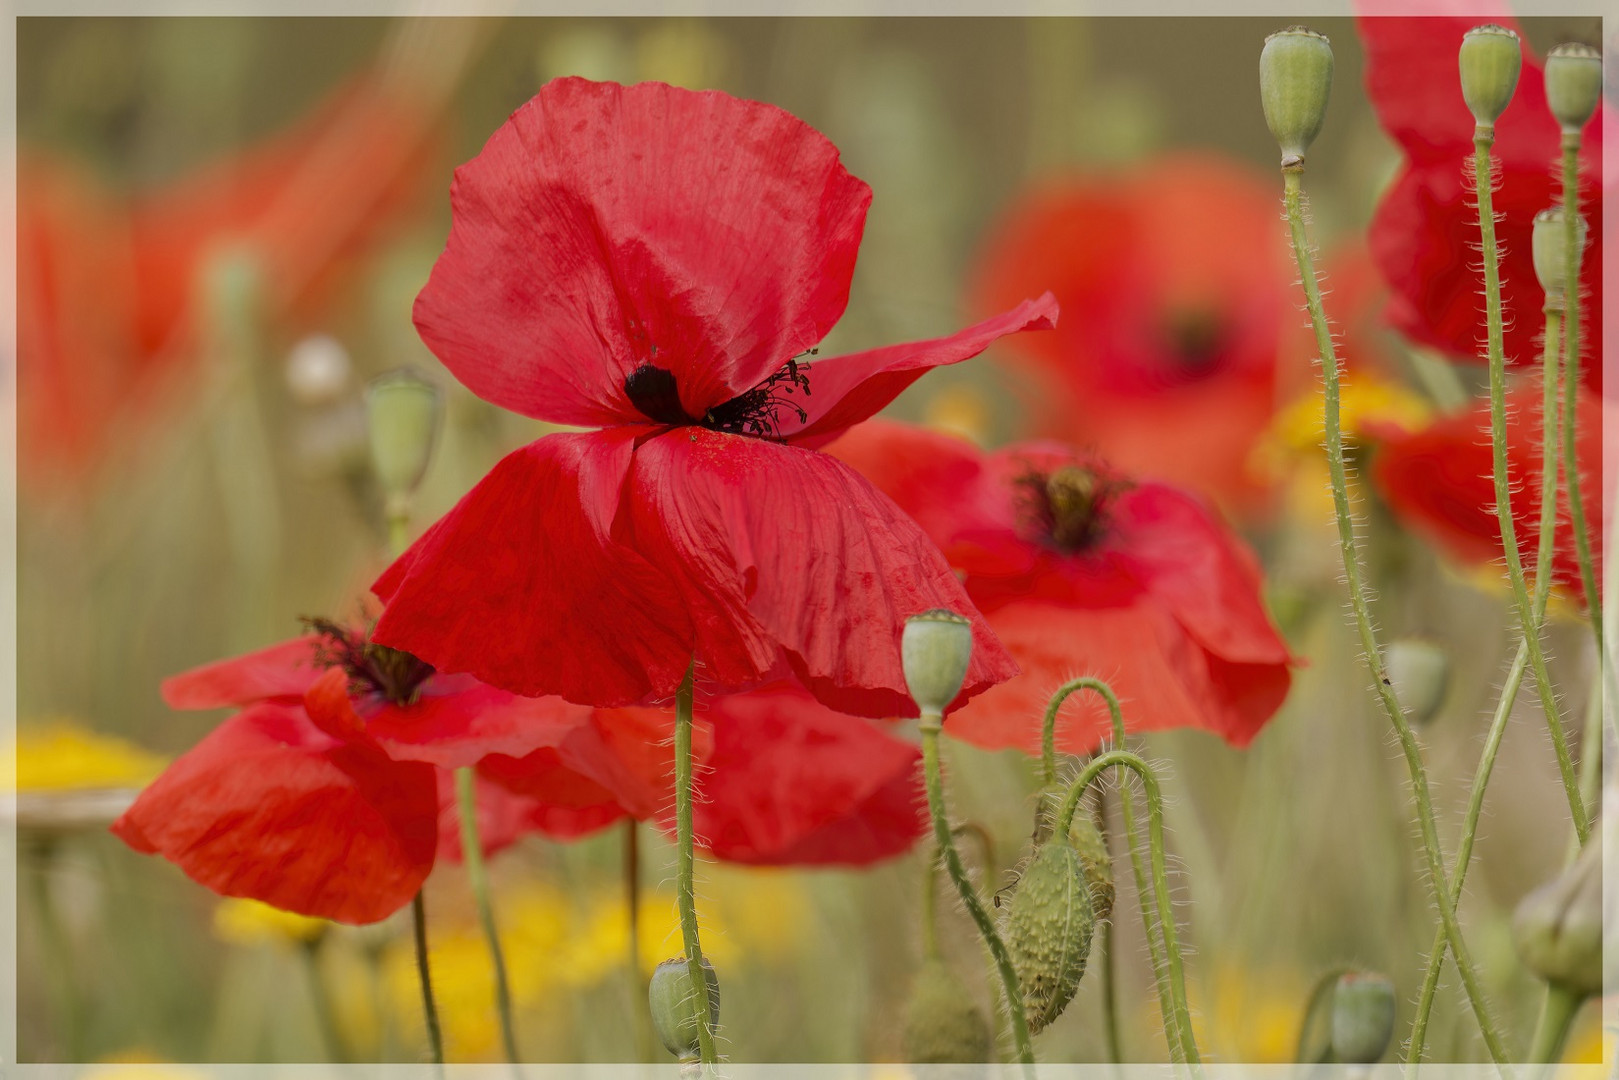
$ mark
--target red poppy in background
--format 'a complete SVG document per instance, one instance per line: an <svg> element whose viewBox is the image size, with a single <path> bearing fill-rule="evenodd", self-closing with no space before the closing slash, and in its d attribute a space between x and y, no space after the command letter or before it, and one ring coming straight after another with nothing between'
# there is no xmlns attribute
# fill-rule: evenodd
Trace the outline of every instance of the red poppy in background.
<svg viewBox="0 0 1619 1080"><path fill-rule="evenodd" d="M1162 483L1131 481L1092 455L1052 442L1022 443L988 454L955 437L893 423L873 422L852 430L828 450L862 471L914 516L963 574L967 592L1024 672L949 715L945 731L979 746L1039 752L1041 721L1048 698L1062 682L1082 674L1105 678L1120 696L1131 731L1193 726L1217 734L1235 746L1245 746L1279 708L1290 687L1292 658L1263 607L1258 562L1202 499ZM1106 709L1088 695L1070 705L1059 727L1058 745L1070 753L1090 753L1111 731Z"/></svg>
<svg viewBox="0 0 1619 1080"><path fill-rule="evenodd" d="M1459 358L1484 361L1485 318L1475 252L1480 237L1471 190L1474 121L1462 98L1455 62L1462 37L1480 18L1360 18L1357 23L1366 52L1365 85L1381 122L1406 155L1404 167L1379 204L1369 235L1373 255L1394 293L1387 316L1406 336ZM1501 254L1501 288L1505 313L1504 353L1508 365L1532 365L1538 361L1543 296L1533 269L1531 235L1534 215L1560 202L1560 127L1547 108L1541 65L1526 54L1514 99L1495 126L1494 160L1499 171L1493 195ZM1602 236L1601 186L1602 107L1586 129L1581 155L1581 208L1594 239ZM1595 242L1585 252L1581 283L1587 297L1601 297L1601 250ZM1602 305L1587 302L1582 336L1587 343L1602 341ZM1596 390L1603 386L1599 350L1586 346L1583 382ZM1489 20L1516 30L1516 24L1503 14Z"/></svg>
<svg viewBox="0 0 1619 1080"><path fill-rule="evenodd" d="M1051 288L1065 315L1056 332L1017 338L1006 352L1035 382L1028 397L1032 432L1093 448L1128 473L1153 476L1209 494L1233 508L1252 509L1262 500L1266 485L1246 469L1250 452L1276 406L1279 355L1296 315L1291 285L1294 275L1279 236L1276 181L1212 153L1186 153L1152 159L1123 172L1047 182L1021 198L989 235L976 273L973 303L982 310L998 310L1036 288Z"/></svg>
<svg viewBox="0 0 1619 1080"><path fill-rule="evenodd" d="M1426 427L1412 432L1388 431L1377 445L1370 472L1377 489L1405 527L1428 539L1451 558L1467 564L1501 563L1504 558L1496 509L1488 400L1478 400L1465 411L1444 415ZM1507 389L1507 447L1509 474L1513 482L1512 508L1518 546L1525 568L1533 568L1537 557L1541 491L1542 389L1526 383ZM1600 583L1606 501L1590 494L1601 490L1603 407L1596 393L1581 392L1578 402L1578 437L1576 450L1586 511L1586 530ZM1552 558L1553 583L1567 596L1578 601L1583 595L1575 542L1567 506L1566 487L1560 487L1557 541Z"/></svg>
<svg viewBox="0 0 1619 1080"><path fill-rule="evenodd" d="M376 640L514 691L612 707L672 696L693 663L703 689L725 693L792 676L829 707L880 717L912 709L899 662L898 633L905 617L935 607L969 610L961 586L928 537L861 476L815 448L875 413L930 368L971 357L1005 334L1052 325L1057 309L1049 295L949 337L822 360L804 358L843 313L870 194L821 134L774 106L649 82L627 87L572 78L552 81L492 136L479 156L455 173L452 234L414 310L421 337L462 383L491 402L535 418L598 430L550 435L509 455L373 586L387 602ZM980 625L964 699L1010 676L1015 666Z"/></svg>
<svg viewBox="0 0 1619 1080"><path fill-rule="evenodd" d="M256 260L262 282L261 313L277 327L310 325L353 275L355 263L419 204L427 164L434 159L439 111L399 80L372 74L347 84L294 128L145 194L111 193L84 170L36 151L23 150L18 167L18 348L20 469L31 492L77 490L114 445L124 445L168 405L195 396L204 343L203 280L212 257L236 249Z"/></svg>

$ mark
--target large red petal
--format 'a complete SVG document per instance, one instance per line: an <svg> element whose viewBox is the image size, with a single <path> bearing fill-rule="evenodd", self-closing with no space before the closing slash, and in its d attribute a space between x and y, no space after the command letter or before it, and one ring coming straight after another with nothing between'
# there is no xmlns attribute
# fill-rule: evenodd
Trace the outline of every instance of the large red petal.
<svg viewBox="0 0 1619 1080"><path fill-rule="evenodd" d="M934 367L956 363L978 355L1001 337L1027 330L1049 329L1057 325L1058 307L1049 291L1036 300L1025 300L1015 308L944 338L880 348L812 363L809 373L811 394L795 396L792 401L806 412L802 419L792 412L785 423L778 423L778 435L795 442L813 446L834 438L849 427L875 415L915 381Z"/></svg>
<svg viewBox="0 0 1619 1080"><path fill-rule="evenodd" d="M278 699L293 701L302 697L327 670L315 661L320 639L317 635L307 635L240 656L202 666L164 680L161 689L164 702L174 709L206 709L247 705L259 701Z"/></svg>
<svg viewBox="0 0 1619 1080"><path fill-rule="evenodd" d="M549 435L505 457L457 506L422 537L372 587L388 604L373 633L373 641L408 651L446 672L469 672L488 684L531 696L554 694L583 704L620 705L674 693L691 659L689 624L673 582L609 536L638 429L622 428L599 432Z"/></svg>
<svg viewBox="0 0 1619 1080"><path fill-rule="evenodd" d="M680 589L695 632L698 673L705 686L720 692L745 689L791 672L823 702L842 711L869 716L915 714L901 670L899 642L905 618L937 607L977 616L960 584L938 549L902 511L848 466L818 451L691 427L654 438L637 448L631 482L631 518L637 545ZM961 701L1012 675L1016 669L980 621L975 621L973 657Z"/></svg>
<svg viewBox="0 0 1619 1080"><path fill-rule="evenodd" d="M647 362L673 372L686 413L694 417L758 384L787 360L817 344L843 312L871 190L844 169L831 142L781 109L711 91L697 93L651 82L627 87L572 78L552 81L491 137L479 156L458 170L452 192L454 223L448 244L416 306L416 324L428 346L474 392L504 407L546 420L595 426L643 418L624 394L625 376Z"/></svg>
<svg viewBox="0 0 1619 1080"><path fill-rule="evenodd" d="M368 923L385 917L412 899L434 862L437 808L432 770L427 765L392 762L366 747L341 744L323 734L296 708L264 703L230 718L147 787L112 829L138 850L163 854L199 883L223 895L254 898L283 909L349 923Z"/></svg>
<svg viewBox="0 0 1619 1080"><path fill-rule="evenodd" d="M982 470L982 454L972 443L953 435L878 418L853 426L826 447L827 453L851 466L911 516L940 548L947 547L960 531L980 524L971 499Z"/></svg>
<svg viewBox="0 0 1619 1080"><path fill-rule="evenodd" d="M389 756L399 760L425 761L447 770L474 765L489 754L519 757L541 748L562 746L591 722L591 708L572 704L558 697L531 698L519 696L457 676L430 679L413 705L400 706L385 702L365 715L366 731ZM441 683L450 683L451 689L440 689Z"/></svg>

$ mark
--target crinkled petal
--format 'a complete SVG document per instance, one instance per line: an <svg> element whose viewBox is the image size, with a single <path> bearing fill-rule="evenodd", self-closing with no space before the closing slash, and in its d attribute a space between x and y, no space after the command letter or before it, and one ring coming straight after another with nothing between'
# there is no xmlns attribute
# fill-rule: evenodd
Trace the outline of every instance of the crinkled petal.
<svg viewBox="0 0 1619 1080"><path fill-rule="evenodd" d="M430 348L470 389L496 404L540 419L593 426L645 419L624 394L625 377L645 363L672 370L686 414L695 417L746 390L819 342L844 311L871 190L842 167L835 146L813 129L775 106L652 83L625 86L567 78L549 83L492 136L479 156L458 170L451 194L454 218L449 242L416 304L415 323Z"/></svg>
<svg viewBox="0 0 1619 1080"><path fill-rule="evenodd" d="M199 667L164 680L161 689L163 699L171 708L188 710L243 706L260 701L279 699L290 702L299 699L326 671L315 659L320 639L315 635L306 635L250 653Z"/></svg>
<svg viewBox="0 0 1619 1080"><path fill-rule="evenodd" d="M777 434L791 441L813 447L834 438L853 425L874 416L927 371L974 357L1003 336L1029 330L1049 329L1057 325L1058 307L1049 291L1036 300L1025 300L1013 309L947 337L881 348L810 363L808 396L797 392L788 400L806 412L803 418L784 405L777 409Z"/></svg>
<svg viewBox="0 0 1619 1080"><path fill-rule="evenodd" d="M621 428L591 433L549 435L507 456L453 509L410 548L372 587L388 604L373 633L373 641L413 653L443 672L468 672L490 685L530 696L555 694L582 704L621 705L674 694L691 659L689 624L676 586L634 552L613 542L609 536L635 439L645 429Z"/></svg>
<svg viewBox="0 0 1619 1080"><path fill-rule="evenodd" d="M428 875L434 861L437 807L432 769L427 765L393 762L367 747L339 744L314 727L299 708L263 703L230 718L147 787L112 829L138 850L162 854L198 882L222 895L253 898L286 910L348 923L365 923L380 920L408 902Z"/></svg>
<svg viewBox="0 0 1619 1080"><path fill-rule="evenodd" d="M901 670L899 640L906 617L943 607L974 618L974 653L960 702L1011 676L1016 669L983 625L944 558L913 521L851 468L822 453L767 441L691 427L654 438L637 448L630 484L630 516L637 546L680 590L696 636L697 671L702 685L719 693L749 688L791 673L826 705L866 717L915 714Z"/></svg>

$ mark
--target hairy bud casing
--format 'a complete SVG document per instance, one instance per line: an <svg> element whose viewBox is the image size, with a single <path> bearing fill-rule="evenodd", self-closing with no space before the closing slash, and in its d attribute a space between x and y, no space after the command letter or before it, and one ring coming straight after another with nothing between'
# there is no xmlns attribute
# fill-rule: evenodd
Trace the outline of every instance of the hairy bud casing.
<svg viewBox="0 0 1619 1080"><path fill-rule="evenodd" d="M1091 885L1079 849L1059 836L1040 847L1020 877L1010 903L1005 938L1022 991L1030 1034L1039 1032L1061 1014L1076 993L1087 962L1096 920Z"/></svg>
<svg viewBox="0 0 1619 1080"><path fill-rule="evenodd" d="M906 1061L917 1064L982 1063L994 1061L992 1033L987 1019L972 1001L966 987L943 960L935 957L925 961L914 982L910 998L905 1007L902 1046Z"/></svg>

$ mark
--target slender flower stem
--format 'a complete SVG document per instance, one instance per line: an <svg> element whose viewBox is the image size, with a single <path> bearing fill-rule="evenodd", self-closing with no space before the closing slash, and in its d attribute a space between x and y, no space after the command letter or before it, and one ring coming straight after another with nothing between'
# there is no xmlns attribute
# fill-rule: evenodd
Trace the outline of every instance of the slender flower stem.
<svg viewBox="0 0 1619 1080"><path fill-rule="evenodd" d="M1562 443L1572 524L1587 609L1599 655L1599 664L1606 666L1601 596L1596 585L1591 547L1586 533L1585 516L1576 448L1580 362L1580 270L1583 254L1579 239L1578 159L1581 140L1579 133L1567 134L1562 139L1562 199L1565 246L1566 346L1564 350L1566 371Z"/></svg>
<svg viewBox="0 0 1619 1080"><path fill-rule="evenodd" d="M1116 957L1114 947L1113 921L1111 916L1102 923L1100 947L1101 988L1104 1037L1109 1062L1119 1063L1123 1061L1122 1045L1118 1014ZM1105 790L1098 788L1094 817L1109 864L1113 863L1106 809Z"/></svg>
<svg viewBox="0 0 1619 1080"><path fill-rule="evenodd" d="M515 1064L521 1061L516 1041L510 990L505 961L491 902L478 823L474 770L468 766L454 770L463 858L481 924L493 962L497 1011L499 1015L503 1045L508 1061Z"/></svg>
<svg viewBox="0 0 1619 1080"><path fill-rule="evenodd" d="M706 1075L718 1061L710 1020L710 1010L706 995L708 983L704 970L695 902L694 879L693 767L692 748L694 677L693 670L689 669L676 695L675 754L675 785L677 832L677 902L690 983L695 988L703 988L704 994L693 993L692 1003L696 1013L700 1061Z"/></svg>
<svg viewBox="0 0 1619 1080"><path fill-rule="evenodd" d="M1537 631L1544 625L1545 596L1548 596L1556 536L1559 465L1558 458L1560 425L1558 421L1558 391L1562 375L1559 350L1563 319L1562 311L1548 304L1545 314L1544 342L1542 359L1543 399L1541 502L1534 582L1535 604L1533 618Z"/></svg>
<svg viewBox="0 0 1619 1080"><path fill-rule="evenodd" d="M442 1032L432 986L429 966L425 908L423 894L419 890L412 902L415 955L432 1058L442 1077L445 1064Z"/></svg>
<svg viewBox="0 0 1619 1080"><path fill-rule="evenodd" d="M924 889L922 897L921 916L924 959L938 959L941 955L936 923L936 911L937 871L943 860L943 852L937 848L933 851L923 878Z"/></svg>
<svg viewBox="0 0 1619 1080"><path fill-rule="evenodd" d="M1173 1015L1166 1013L1163 1018L1167 1028L1172 1027L1180 1034L1177 1059L1195 1065L1201 1060L1194 1038L1184 979L1184 970L1168 884L1162 818L1162 797L1155 774L1139 756L1117 748L1093 757L1070 787L1059 811L1056 822L1057 836L1067 835L1080 799L1086 789L1110 768L1121 767L1135 772L1142 782L1146 793L1153 890L1167 958L1169 994Z"/></svg>
<svg viewBox="0 0 1619 1080"><path fill-rule="evenodd" d="M1585 995L1562 986L1550 985L1533 1039L1529 1059L1533 1063L1553 1063L1560 1056L1573 1022L1585 1000Z"/></svg>
<svg viewBox="0 0 1619 1080"><path fill-rule="evenodd" d="M1493 129L1480 124L1475 133L1475 189L1482 242L1490 390L1494 488L1498 523L1518 620L1529 649L1530 664L1553 745L1576 833L1583 844L1589 828L1561 717L1561 711L1544 656L1539 625L1532 612L1519 551L1511 505L1511 484L1506 442L1505 387L1502 314L1497 249L1490 176Z"/></svg>
<svg viewBox="0 0 1619 1080"><path fill-rule="evenodd" d="M987 911L968 878L955 845L944 802L938 741L943 719L939 714L923 712L920 725L926 792L937 843L949 874L995 961L1005 994L1018 1057L1031 1075L1034 1057L1019 981L1007 949Z"/></svg>
<svg viewBox="0 0 1619 1080"><path fill-rule="evenodd" d="M1362 580L1355 524L1349 501L1340 418L1339 370L1334 343L1326 320L1305 228L1299 170L1283 171L1286 212L1294 250L1306 296L1323 370L1326 444L1341 555L1363 656L1373 680L1377 700L1398 736L1407 763L1427 865L1430 889L1447 939L1492 1059L1503 1069L1508 1058L1492 1019L1458 923L1441 852L1429 788L1419 745L1388 678L1371 619L1370 606Z"/></svg>
<svg viewBox="0 0 1619 1080"><path fill-rule="evenodd" d="M626 960L632 995L643 992L643 971L641 955L639 822L632 816L625 820L622 874L627 921ZM646 1008L632 1008L639 1061L648 1062L654 1060L655 1037L651 1024L651 1018Z"/></svg>

